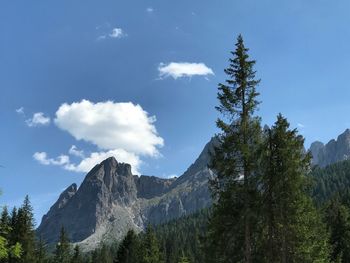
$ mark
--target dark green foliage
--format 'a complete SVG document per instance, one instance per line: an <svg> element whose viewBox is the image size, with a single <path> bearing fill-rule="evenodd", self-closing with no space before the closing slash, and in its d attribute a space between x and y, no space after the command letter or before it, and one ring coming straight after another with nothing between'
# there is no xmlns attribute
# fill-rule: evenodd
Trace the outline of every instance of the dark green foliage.
<svg viewBox="0 0 350 263"><path fill-rule="evenodd" d="M339 198L334 198L328 202L324 208L325 220L330 233L330 242L332 249L331 257L332 261L337 262L350 262L350 217L349 208L342 204Z"/></svg>
<svg viewBox="0 0 350 263"><path fill-rule="evenodd" d="M350 196L350 160L347 160L333 164L332 164L324 168L316 167L313 170L311 176L314 182L314 185L312 190L312 194L314 198L318 205L321 205L332 198L338 196Z"/></svg>
<svg viewBox="0 0 350 263"><path fill-rule="evenodd" d="M41 236L37 242L35 252L36 263L47 263L48 261L48 257L46 249L46 245Z"/></svg>
<svg viewBox="0 0 350 263"><path fill-rule="evenodd" d="M213 157L212 168L217 172L217 179L212 181L211 188L214 197L213 216L210 222L208 240L212 241L206 261L221 262L236 262L243 258L245 262L253 262L258 245L255 239L257 222L258 218L255 212L257 207L258 185L257 177L258 165L258 151L261 138L260 118L254 116L258 104L256 87L260 81L255 78L254 61L249 59L248 50L243 43L243 39L240 34L237 40L235 52L231 52L234 57L229 59L230 65L225 71L228 77L225 84L219 84L218 98L220 103L217 109L222 115L224 119L218 119L217 126L223 132L217 136L220 144Z"/></svg>
<svg viewBox="0 0 350 263"><path fill-rule="evenodd" d="M19 262L28 263L35 262L35 231L34 224L33 209L30 203L28 195L27 197L26 195L23 205L19 208L17 216L17 224L14 229L18 236L17 242L21 244L23 252L21 258Z"/></svg>
<svg viewBox="0 0 350 263"><path fill-rule="evenodd" d="M166 263L176 263L184 256L188 258L193 263L200 263L204 262L204 257L202 249L202 237L205 236L209 211L207 208L194 214L180 218L158 226L155 226L155 231L161 247L161 250L165 257L164 259Z"/></svg>
<svg viewBox="0 0 350 263"><path fill-rule="evenodd" d="M78 245L77 244L74 248L74 250L72 258L70 262L73 263L84 263L82 253L81 255L80 249Z"/></svg>
<svg viewBox="0 0 350 263"><path fill-rule="evenodd" d="M133 230L129 230L127 234L120 244L117 252L116 263L129 263L138 262L140 258L140 250L141 246L139 238Z"/></svg>
<svg viewBox="0 0 350 263"><path fill-rule="evenodd" d="M162 253L160 252L158 240L153 228L150 224L146 229L145 233L141 236L141 258L140 263L160 263L164 262Z"/></svg>
<svg viewBox="0 0 350 263"><path fill-rule="evenodd" d="M304 139L297 132L297 130L290 130L288 121L279 114L275 125L270 129L266 130L266 138L264 156L262 164L263 172L261 183L263 196L262 201L263 207L262 214L264 219L263 224L265 232L263 237L264 251L264 256L267 262L328 262L328 251L326 231L314 206L311 199L307 194L308 179L306 175L310 166L310 156L304 154L303 147Z"/></svg>
<svg viewBox="0 0 350 263"><path fill-rule="evenodd" d="M54 254L54 262L57 263L68 263L70 262L71 254L71 247L69 239L67 234L63 226L61 228L59 240L57 244L56 243L56 248Z"/></svg>

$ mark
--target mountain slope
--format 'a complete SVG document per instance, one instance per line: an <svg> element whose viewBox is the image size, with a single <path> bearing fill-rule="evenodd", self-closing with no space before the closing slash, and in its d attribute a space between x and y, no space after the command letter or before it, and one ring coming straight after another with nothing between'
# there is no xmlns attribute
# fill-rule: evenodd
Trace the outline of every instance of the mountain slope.
<svg viewBox="0 0 350 263"><path fill-rule="evenodd" d="M350 130L348 129L341 133L336 140L334 139L330 140L325 146L322 142L317 141L311 144L310 149L313 156L313 164L322 167L341 161L346 160L350 158Z"/></svg>
<svg viewBox="0 0 350 263"><path fill-rule="evenodd" d="M208 179L214 175L208 167L210 153L216 141L212 139L205 147L199 157L182 176L176 179L164 179L151 176L132 176L130 164L119 163L112 157L95 166L86 176L78 190L75 184L66 189L57 201L43 218L41 223L37 230L37 234L41 236L49 243L57 242L60 228L64 226L73 242L79 242L85 250L90 250L98 246L101 241L108 242L121 239L130 228L140 231L148 224L159 224L197 211L210 205L211 201L210 194L208 190Z"/></svg>

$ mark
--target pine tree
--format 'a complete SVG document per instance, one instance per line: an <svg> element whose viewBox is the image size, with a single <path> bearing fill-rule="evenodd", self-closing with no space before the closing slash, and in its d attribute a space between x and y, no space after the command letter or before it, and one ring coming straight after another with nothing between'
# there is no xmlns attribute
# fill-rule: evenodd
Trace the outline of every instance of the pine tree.
<svg viewBox="0 0 350 263"><path fill-rule="evenodd" d="M33 209L30 203L28 195L26 196L22 205L18 210L14 208L11 215L11 231L9 239L10 245L16 247L17 250L21 249L21 257L19 258L16 256L10 256L9 262L13 263L17 262L22 263L35 263L35 235L34 224Z"/></svg>
<svg viewBox="0 0 350 263"><path fill-rule="evenodd" d="M139 254L140 246L137 234L133 230L129 230L124 238L120 244L118 248L116 260L117 263L135 263L139 262L140 256Z"/></svg>
<svg viewBox="0 0 350 263"><path fill-rule="evenodd" d="M334 198L329 201L325 208L325 220L330 233L330 243L332 247L331 258L332 262L340 262L344 263L346 262L350 262L350 213L348 208L342 204L338 198Z"/></svg>
<svg viewBox="0 0 350 263"><path fill-rule="evenodd" d="M67 234L63 226L62 225L60 233L59 242L57 243L54 255L54 262L57 263L69 263L71 256L71 248Z"/></svg>
<svg viewBox="0 0 350 263"><path fill-rule="evenodd" d="M161 251L160 253L158 241L152 226L149 225L147 228L143 237L142 243L141 256L141 263L163 263L162 256Z"/></svg>
<svg viewBox="0 0 350 263"><path fill-rule="evenodd" d="M256 219L257 221L256 207L258 196L257 176L258 164L258 152L261 134L260 119L254 115L257 109L258 104L256 87L260 81L255 78L254 61L249 59L248 50L245 46L241 34L237 40L235 51L230 53L234 56L229 61L229 66L225 71L228 77L225 84L219 84L218 97L220 104L216 109L223 115L223 119L218 119L217 126L221 129L222 133L218 135L219 145L213 156L212 167L217 172L217 179L211 182L211 188L215 202L213 208L213 214L209 226L209 238L212 242L207 258L208 262L212 256L214 262L241 262L242 258L245 262L250 263L254 260L253 256L257 254Z"/></svg>
<svg viewBox="0 0 350 263"><path fill-rule="evenodd" d="M0 221L0 262L7 262L16 260L20 260L19 259L22 253L22 248L21 244L15 241L11 242L12 228L12 220L8 212L8 210L6 206L5 206L2 211ZM13 214L16 217L17 210L15 208Z"/></svg>
<svg viewBox="0 0 350 263"><path fill-rule="evenodd" d="M27 263L35 263L35 226L33 213L33 209L30 202L28 194L18 212L18 228L21 238L17 241L21 244L23 251L20 262Z"/></svg>
<svg viewBox="0 0 350 263"><path fill-rule="evenodd" d="M49 260L48 259L46 248L46 245L41 236L37 242L35 251L36 263L45 263Z"/></svg>
<svg viewBox="0 0 350 263"><path fill-rule="evenodd" d="M263 194L263 210L264 226L266 227L265 248L264 257L267 262L306 262L328 262L328 251L326 231L314 206L311 199L307 193L307 187L308 183L306 175L310 166L310 156L304 153L304 139L297 134L297 130L290 130L288 121L282 115L278 115L276 123L272 128L265 131L266 135L266 142L264 146L265 152L262 164L264 175L261 181L261 186Z"/></svg>

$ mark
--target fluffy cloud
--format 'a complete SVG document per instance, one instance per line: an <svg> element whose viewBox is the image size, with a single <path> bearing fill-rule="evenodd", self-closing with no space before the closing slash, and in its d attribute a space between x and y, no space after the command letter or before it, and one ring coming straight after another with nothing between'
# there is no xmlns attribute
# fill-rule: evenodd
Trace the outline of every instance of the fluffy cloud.
<svg viewBox="0 0 350 263"><path fill-rule="evenodd" d="M59 128L68 132L78 140L83 140L92 143L101 149L108 150L122 149L128 152L138 154L152 156L154 157L159 155L158 147L162 147L164 143L163 139L159 136L154 125L156 118L153 116L149 116L147 112L143 110L140 105L136 105L130 102L124 103L117 103L110 101L95 103L83 99L81 102L75 102L71 104L62 104L59 108L56 113L55 123Z"/></svg>
<svg viewBox="0 0 350 263"><path fill-rule="evenodd" d="M171 76L175 79L182 77L191 77L196 75L205 76L210 75L214 75L214 73L211 68L207 67L204 63L198 63L178 62L180 63L174 62L172 62L168 64L160 63L160 64L158 68L159 73L159 77L162 78Z"/></svg>
<svg viewBox="0 0 350 263"><path fill-rule="evenodd" d="M40 112L36 113L34 113L32 118L26 120L26 124L30 127L42 126L47 125L51 122L50 117L45 116L44 113Z"/></svg>
<svg viewBox="0 0 350 263"><path fill-rule="evenodd" d="M73 145L69 148L68 155L61 155L56 158L49 158L46 152L36 152L32 157L43 165L55 165L60 166L67 170L77 172L89 172L95 165L112 156L120 162L129 163L132 167L133 174L139 174L139 168L142 163L141 156L156 157L160 156L159 149L164 143L163 139L158 135L156 128L154 124L156 120L155 116L150 116L140 105L136 105L130 102L122 103L118 103L110 101L95 103L83 99L81 102L65 103L58 108L54 122L56 126L72 135L77 140L82 140L93 144L98 147L99 151L92 152L87 154ZM79 160L73 162L69 157L73 157Z"/></svg>

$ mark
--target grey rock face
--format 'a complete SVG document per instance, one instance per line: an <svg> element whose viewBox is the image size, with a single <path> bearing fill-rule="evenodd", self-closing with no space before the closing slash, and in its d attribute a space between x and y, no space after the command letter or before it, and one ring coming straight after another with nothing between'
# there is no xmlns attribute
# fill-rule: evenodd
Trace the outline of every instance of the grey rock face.
<svg viewBox="0 0 350 263"><path fill-rule="evenodd" d="M208 178L212 177L214 173L207 167L210 160L210 154L215 144L215 140L211 140L206 146L198 158L180 178L164 179L152 176L132 176L130 164L120 163L112 157L95 166L87 175L79 188L74 184L67 188L43 218L41 223L37 230L37 234L42 236L49 244L58 241L60 227L64 226L73 242L79 242L85 250L90 250L96 247L101 241L106 242L121 239L130 228L140 232L147 224L158 224L196 211L210 205L211 201L208 185Z"/></svg>
<svg viewBox="0 0 350 263"><path fill-rule="evenodd" d="M345 132L338 136L337 140L332 139L325 145L322 143L317 141L311 144L310 149L311 154L312 152L313 158L312 163L319 166L324 167L330 164L340 161L346 160L350 158L350 131L348 128Z"/></svg>

